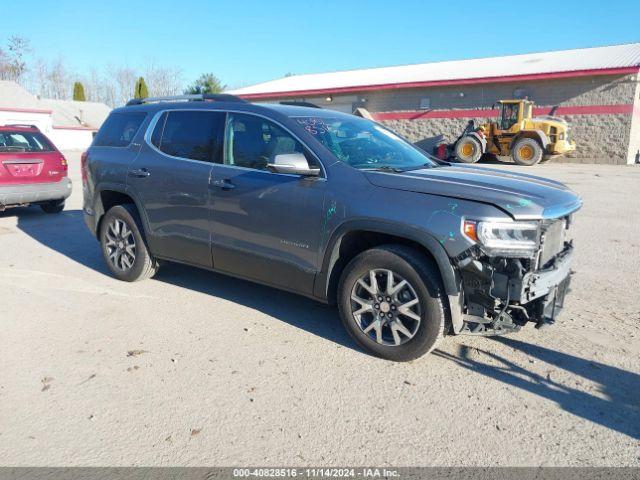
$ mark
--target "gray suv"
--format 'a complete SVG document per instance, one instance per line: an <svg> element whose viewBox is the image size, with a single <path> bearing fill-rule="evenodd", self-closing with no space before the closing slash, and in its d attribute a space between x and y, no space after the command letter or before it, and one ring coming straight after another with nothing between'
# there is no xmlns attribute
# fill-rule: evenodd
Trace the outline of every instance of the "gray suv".
<svg viewBox="0 0 640 480"><path fill-rule="evenodd" d="M293 292L338 306L342 322L357 344L375 355L397 361L412 360L432 350L444 334L494 335L512 332L531 321L538 326L553 322L568 289L573 246L568 237L572 214L581 207L581 199L563 184L546 179L437 160L378 123L306 104L253 104L225 94L134 100L111 113L82 159L85 223L99 240L106 263L115 277L128 282L151 277L166 260L213 270Z"/></svg>

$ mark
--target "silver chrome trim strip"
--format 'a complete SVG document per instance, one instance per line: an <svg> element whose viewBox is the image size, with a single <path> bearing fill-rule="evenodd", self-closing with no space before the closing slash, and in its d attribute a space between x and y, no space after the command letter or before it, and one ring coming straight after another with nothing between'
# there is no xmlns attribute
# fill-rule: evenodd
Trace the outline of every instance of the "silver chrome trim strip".
<svg viewBox="0 0 640 480"><path fill-rule="evenodd" d="M18 160L6 160L1 162L6 165L17 164L40 164L44 163L44 160L40 159L22 159Z"/></svg>

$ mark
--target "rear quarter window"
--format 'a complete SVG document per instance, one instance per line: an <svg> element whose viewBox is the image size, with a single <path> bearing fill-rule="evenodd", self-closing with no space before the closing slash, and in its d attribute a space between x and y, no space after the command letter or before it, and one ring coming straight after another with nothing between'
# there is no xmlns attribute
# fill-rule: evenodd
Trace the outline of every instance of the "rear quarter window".
<svg viewBox="0 0 640 480"><path fill-rule="evenodd" d="M146 116L146 112L117 112L110 115L100 129L94 139L93 146L120 147L127 147L133 140Z"/></svg>

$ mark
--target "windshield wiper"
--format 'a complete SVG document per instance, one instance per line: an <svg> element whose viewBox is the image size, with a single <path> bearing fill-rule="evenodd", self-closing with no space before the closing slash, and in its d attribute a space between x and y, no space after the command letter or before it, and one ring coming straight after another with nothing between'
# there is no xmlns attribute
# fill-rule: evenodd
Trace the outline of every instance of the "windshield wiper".
<svg viewBox="0 0 640 480"><path fill-rule="evenodd" d="M426 163L415 167L409 167L403 170L404 171L410 171L428 168L434 168L440 166L440 165L435 163L429 162Z"/></svg>
<svg viewBox="0 0 640 480"><path fill-rule="evenodd" d="M398 167L384 166L379 166L381 167L367 168L363 170L378 171L388 172L397 173L401 173L407 170L399 168Z"/></svg>

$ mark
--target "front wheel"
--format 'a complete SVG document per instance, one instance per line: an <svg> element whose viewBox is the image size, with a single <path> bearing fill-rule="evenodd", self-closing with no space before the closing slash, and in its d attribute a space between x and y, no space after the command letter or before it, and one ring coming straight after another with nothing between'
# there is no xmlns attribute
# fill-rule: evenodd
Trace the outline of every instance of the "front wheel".
<svg viewBox="0 0 640 480"><path fill-rule="evenodd" d="M140 220L135 207L128 205L117 205L108 211L101 223L100 232L100 241L104 258L112 274L120 280L131 282L153 277L158 268L157 262L151 255L144 241Z"/></svg>
<svg viewBox="0 0 640 480"><path fill-rule="evenodd" d="M465 163L476 163L481 157L483 153L481 144L477 139L472 136L465 136L458 141L455 146L455 155L458 161Z"/></svg>
<svg viewBox="0 0 640 480"><path fill-rule="evenodd" d="M349 334L361 347L377 356L394 361L409 361L430 352L444 335L445 318L443 294L439 272L423 254L411 248L399 245L384 245L366 251L358 255L344 268L339 285L339 308L342 321Z"/></svg>

